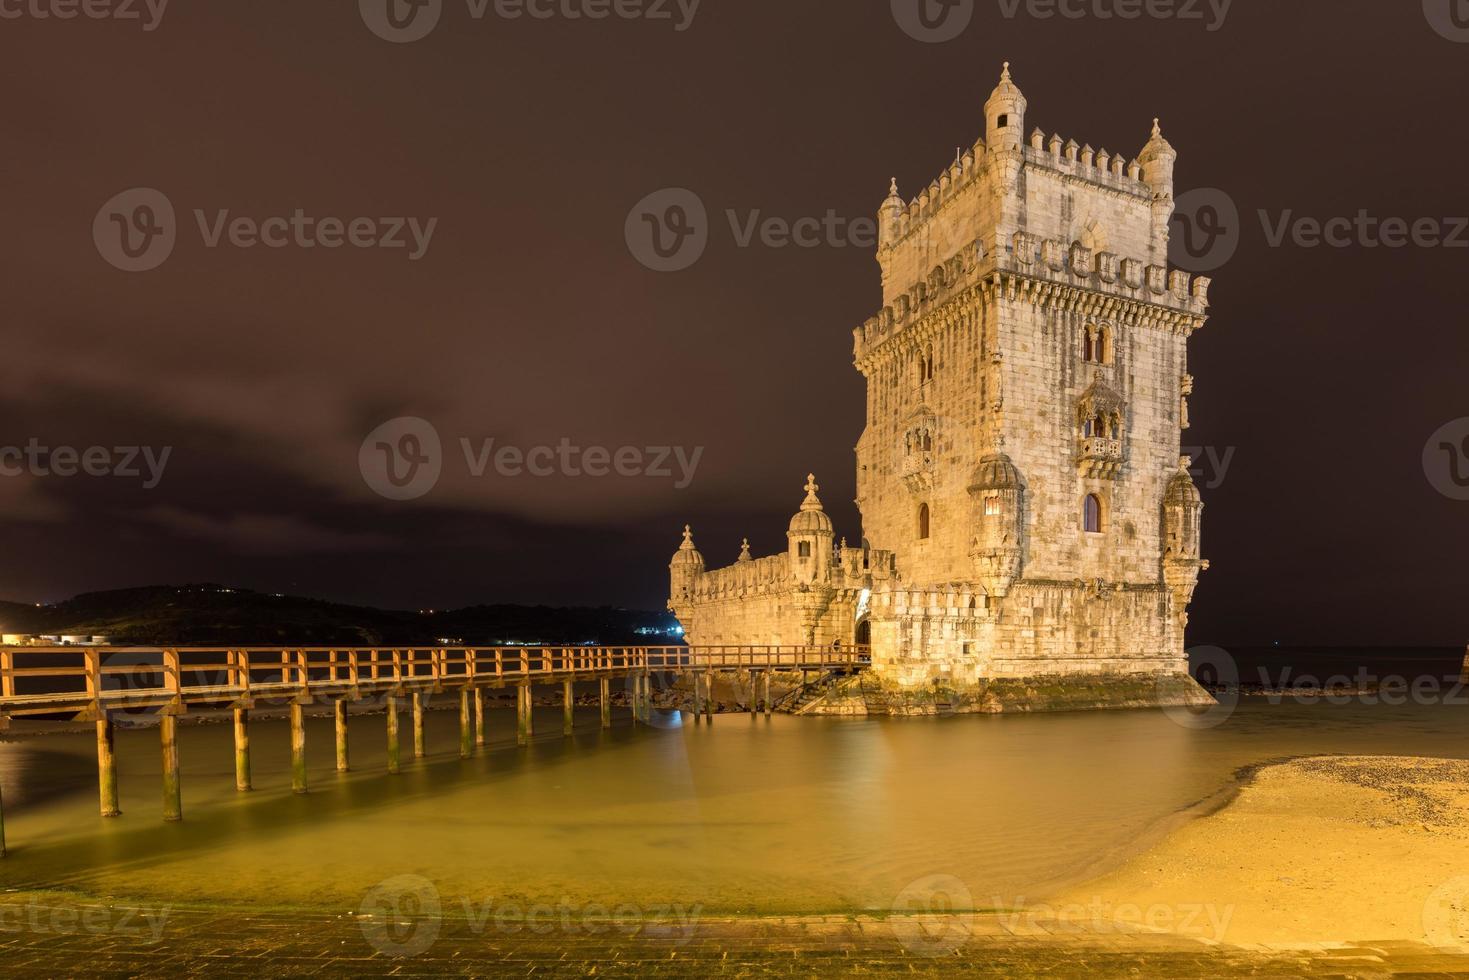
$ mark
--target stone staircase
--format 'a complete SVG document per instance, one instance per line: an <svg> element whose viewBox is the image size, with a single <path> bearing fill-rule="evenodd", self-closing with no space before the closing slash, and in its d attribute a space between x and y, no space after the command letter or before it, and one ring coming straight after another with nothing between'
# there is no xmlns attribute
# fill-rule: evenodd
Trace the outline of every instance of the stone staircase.
<svg viewBox="0 0 1469 980"><path fill-rule="evenodd" d="M850 675L843 671L826 671L816 680L795 689L777 700L774 707L777 712L799 715L807 713L829 694L841 680Z"/></svg>

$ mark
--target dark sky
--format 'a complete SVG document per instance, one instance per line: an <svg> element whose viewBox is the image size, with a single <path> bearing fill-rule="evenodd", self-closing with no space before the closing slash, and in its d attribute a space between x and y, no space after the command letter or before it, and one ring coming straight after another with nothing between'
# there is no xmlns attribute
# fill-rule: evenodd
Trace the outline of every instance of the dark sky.
<svg viewBox="0 0 1469 980"><path fill-rule="evenodd" d="M1215 273L1213 320L1192 344L1194 426L1185 443L1232 455L1221 485L1205 490L1207 572L1195 603L1193 642L1465 642L1469 504L1436 491L1423 459L1431 434L1469 412L1468 248L1272 247L1257 215L1436 218L1467 214L1469 46L1441 35L1417 0L1237 0L1217 31L1200 21L1039 18L1008 0L975 0L972 24L950 43L920 43L900 29L887 0L705 0L687 31L666 20L473 19L466 0L447 0L437 29L417 43L390 44L371 33L353 2L173 0L154 31L135 21L37 18L31 0L19 19L0 19L5 297L1 445L173 447L159 486L128 477L25 474L0 478L0 597L38 601L128 585L205 580L406 608L511 601L662 606L668 559L687 520L711 565L733 560L746 533L759 554L776 550L811 469L842 534L858 539L852 449L862 427L863 385L851 362L851 332L881 301L872 249L837 239L813 248L739 247L724 215L865 218L875 213L894 174L910 195L983 132L982 106L1005 59L1031 102L1027 125L1134 156L1157 115L1179 154L1179 188L1222 188L1239 210L1237 254ZM656 477L471 477L459 439L505 444L703 448L691 486ZM206 246L193 211L263 219L300 210L313 217L438 219L428 252L414 262L406 249ZM429 419L443 440L443 475L434 491L409 503L383 499L363 482L358 449L375 426L401 415ZM694 190L712 217L708 251L687 271L659 274L637 263L623 238L630 208L669 186ZM177 211L177 247L153 272L120 272L99 255L92 224L106 201L137 186L161 190Z"/></svg>

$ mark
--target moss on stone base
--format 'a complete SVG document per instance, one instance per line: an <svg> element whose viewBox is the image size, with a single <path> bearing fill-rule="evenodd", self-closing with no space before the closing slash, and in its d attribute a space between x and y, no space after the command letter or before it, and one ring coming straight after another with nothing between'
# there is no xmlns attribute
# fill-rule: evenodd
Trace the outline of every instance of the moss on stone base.
<svg viewBox="0 0 1469 980"><path fill-rule="evenodd" d="M804 713L822 715L914 715L1033 712L1118 709L1213 704L1215 700L1187 675L1130 675L1114 674L988 679L971 686L956 687L939 684L927 688L907 689L883 684L873 676L864 674L841 681L821 702L810 705Z"/></svg>

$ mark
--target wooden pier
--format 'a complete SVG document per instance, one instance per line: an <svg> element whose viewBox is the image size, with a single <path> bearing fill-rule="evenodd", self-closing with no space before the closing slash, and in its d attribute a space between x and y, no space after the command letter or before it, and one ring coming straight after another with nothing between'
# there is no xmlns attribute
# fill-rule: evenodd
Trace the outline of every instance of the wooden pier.
<svg viewBox="0 0 1469 980"><path fill-rule="evenodd" d="M692 681L694 713L712 716L713 674L740 670L751 675L750 710L773 711L769 682L772 672L857 671L869 665L867 647L676 647L327 648L233 647L0 647L0 729L16 716L66 716L96 725L100 810L103 817L120 816L114 752L116 714L157 715L160 733L165 821L183 818L177 746L178 718L192 709L233 710L236 789L251 790L249 715L258 705L287 708L291 730L293 791L307 794L305 705L333 702L337 770L349 770L347 718L352 703L380 701L386 709L387 772L401 771L399 716L403 699L409 700L414 759L428 754L424 734L425 697L449 693L459 695L460 757L469 758L485 744L484 691L516 688L517 738L522 746L532 739L533 688L538 684L561 688L564 737L573 733L574 683L598 683L601 727L612 726L611 680L626 680L634 725L651 721L653 676L686 676ZM764 699L753 697L755 678L760 677ZM0 809L0 857L4 854L3 813Z"/></svg>

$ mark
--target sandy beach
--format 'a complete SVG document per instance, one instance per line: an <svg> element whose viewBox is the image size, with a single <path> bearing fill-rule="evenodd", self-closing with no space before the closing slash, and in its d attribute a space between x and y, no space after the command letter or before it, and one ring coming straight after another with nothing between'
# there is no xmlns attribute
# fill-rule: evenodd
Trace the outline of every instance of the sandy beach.
<svg viewBox="0 0 1469 980"><path fill-rule="evenodd" d="M1310 757L1266 766L1246 774L1235 798L1213 812L1187 822L1113 872L1055 897L1046 912L1101 924L1136 925L1231 945L1382 941L1426 942L1450 951L1469 952L1469 762L1431 757Z"/></svg>

